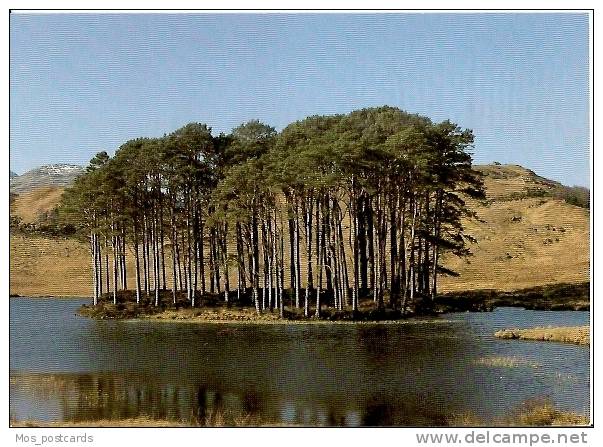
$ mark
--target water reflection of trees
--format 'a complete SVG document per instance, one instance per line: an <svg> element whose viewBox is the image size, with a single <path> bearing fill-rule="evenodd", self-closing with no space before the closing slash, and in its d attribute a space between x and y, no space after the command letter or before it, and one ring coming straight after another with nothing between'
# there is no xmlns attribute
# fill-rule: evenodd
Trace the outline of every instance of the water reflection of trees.
<svg viewBox="0 0 603 447"><path fill-rule="evenodd" d="M104 420L118 420L144 416L152 419L180 421L195 425L218 424L231 425L238 421L251 418L259 423L265 418L270 417L270 413L257 393L251 391L240 396L216 387L210 387L205 383L177 385L167 382L134 375L104 374L28 374L11 376L11 386L29 397L32 406L39 399L58 402L60 409L60 420L74 422Z"/></svg>
<svg viewBox="0 0 603 447"><path fill-rule="evenodd" d="M447 336L443 348L442 327L429 325L427 329L410 326L388 326L341 328L330 329L325 340L316 341L305 332L291 336L273 350L264 353L261 362L254 356L245 356L235 342L248 337L233 337L223 341L222 354L210 352L205 348L186 357L184 351L176 356L181 366L178 372L171 366L155 374L151 371L135 373L19 375L10 384L32 390L31 406L41 398L58 403L62 419L68 421L114 420L141 417L178 421L194 425L234 425L239 422L254 425L281 423L299 425L438 425L450 409L449 400L464 400L450 395L455 384L448 382L467 375L454 370L462 353L461 341ZM213 360L209 365L205 359L206 355ZM441 353L434 356L435 348Z"/></svg>

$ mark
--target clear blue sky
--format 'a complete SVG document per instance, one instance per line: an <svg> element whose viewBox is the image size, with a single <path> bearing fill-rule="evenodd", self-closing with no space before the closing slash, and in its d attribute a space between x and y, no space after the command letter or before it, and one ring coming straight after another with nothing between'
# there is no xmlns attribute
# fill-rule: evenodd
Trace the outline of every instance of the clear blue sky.
<svg viewBox="0 0 603 447"><path fill-rule="evenodd" d="M226 131L254 117L281 129L289 123L309 115L341 113L368 106L391 105L441 121L448 118L476 134L475 161L480 164L495 161L520 164L567 184L589 185L589 75L588 14L423 14L288 14L225 14L142 14L130 15L82 14L12 14L10 21L10 155L11 169L19 173L46 163L72 163L85 165L96 152L106 149L110 154L126 140L141 136L160 136L192 121L205 122L217 132Z"/></svg>

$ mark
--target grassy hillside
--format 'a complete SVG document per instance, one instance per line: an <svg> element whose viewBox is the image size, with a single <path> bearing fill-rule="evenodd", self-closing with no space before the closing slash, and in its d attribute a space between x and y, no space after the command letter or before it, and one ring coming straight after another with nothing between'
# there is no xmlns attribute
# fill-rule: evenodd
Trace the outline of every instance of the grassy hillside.
<svg viewBox="0 0 603 447"><path fill-rule="evenodd" d="M467 222L467 228L479 242L471 247L474 255L467 260L445 259L446 266L460 273L460 277L442 277L439 288L444 291L484 289L513 290L549 284L585 282L589 280L589 210L565 202L558 193L563 187L558 183L543 178L524 168L513 165L488 165L476 167L485 174L488 204L471 204L483 222ZM91 274L88 245L60 237L56 239L11 234L10 279L10 293L33 296L42 295L84 296L90 294ZM50 209L60 199L61 189L42 188L16 198L10 212L27 221ZM130 287L134 287L133 274L129 279ZM172 261L166 259L168 267Z"/></svg>
<svg viewBox="0 0 603 447"><path fill-rule="evenodd" d="M442 285L444 290L461 290L491 288L502 290L512 290L552 283L569 283L589 281L589 227L590 213L588 209L568 204L563 200L555 198L562 185L543 178L524 168L513 165L488 165L476 167L485 175L484 179L488 201L487 207L473 202L472 206L483 222L466 222L468 230L479 242L471 247L474 255L467 260L455 258L447 259L447 265L462 275L458 278L443 278Z"/></svg>
<svg viewBox="0 0 603 447"><path fill-rule="evenodd" d="M11 215L15 215L21 218L22 222L27 223L33 223L39 220L40 216L52 210L60 200L64 190L64 187L48 186L44 186L22 194L17 195L11 205Z"/></svg>

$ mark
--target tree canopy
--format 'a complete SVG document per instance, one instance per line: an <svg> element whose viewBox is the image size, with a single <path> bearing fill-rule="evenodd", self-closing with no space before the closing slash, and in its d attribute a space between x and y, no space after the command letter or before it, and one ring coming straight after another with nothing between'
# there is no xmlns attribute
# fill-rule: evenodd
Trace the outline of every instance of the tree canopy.
<svg viewBox="0 0 603 447"><path fill-rule="evenodd" d="M287 307L303 309L303 315L320 317L323 307L357 312L360 298L372 299L379 310L387 306L403 314L431 307L437 292L437 275L454 273L442 265L442 255L468 256L472 237L465 233L464 219L474 217L464 201L484 198L482 179L472 167L473 132L450 122L434 123L428 118L385 106L354 111L346 115L314 116L290 124L280 132L257 120L248 121L226 134L214 136L207 124L191 123L161 138L140 138L126 142L111 157L104 151L95 156L83 175L67 190L59 209L61 218L78 228L80 237L86 237L91 247L93 299L111 292L116 303L119 291L134 287L137 301L152 299L157 307L163 304L160 291L171 291L173 305L182 300L194 307L201 305L203 296L221 296L225 302L249 300L259 312ZM128 270L127 256L134 256L134 280Z"/></svg>

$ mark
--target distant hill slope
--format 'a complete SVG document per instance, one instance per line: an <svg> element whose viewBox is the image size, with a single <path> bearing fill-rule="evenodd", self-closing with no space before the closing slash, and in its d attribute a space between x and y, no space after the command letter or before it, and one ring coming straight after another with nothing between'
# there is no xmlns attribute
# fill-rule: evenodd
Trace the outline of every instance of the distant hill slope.
<svg viewBox="0 0 603 447"><path fill-rule="evenodd" d="M561 199L562 192L568 189L559 183L542 177L529 170L517 165L487 165L474 167L483 173L488 205L484 206L475 202L470 204L483 222L466 222L467 232L477 239L478 243L471 246L472 256L466 260L451 258L446 260L447 266L461 275L457 278L443 278L441 284L445 290L461 290L489 288L503 290L510 290L552 283L589 281L590 263L590 210L572 205Z"/></svg>
<svg viewBox="0 0 603 447"><path fill-rule="evenodd" d="M11 170L9 170L9 178L17 177L19 175Z"/></svg>
<svg viewBox="0 0 603 447"><path fill-rule="evenodd" d="M54 209L59 202L64 191L64 187L50 186L42 186L16 196L10 206L10 214L20 217L23 223L33 223L38 221L46 213Z"/></svg>
<svg viewBox="0 0 603 447"><path fill-rule="evenodd" d="M487 196L487 204L470 203L482 221L466 223L468 231L479 241L470 247L474 255L466 260L451 258L444 260L447 267L460 273L460 277L441 277L440 291L485 289L512 290L554 283L575 283L589 280L590 210L563 201L557 193L564 185L539 176L531 171L516 165L485 165L475 167L483 173ZM85 296L90 294L90 256L87 245L70 240L14 235L11 239L10 272L10 292L22 295L62 295ZM59 202L61 191L58 187L37 190L16 199L11 209L23 219L33 218ZM133 275L129 275L130 287L134 287Z"/></svg>
<svg viewBox="0 0 603 447"><path fill-rule="evenodd" d="M50 186L59 187L69 186L73 182L77 176L81 175L85 171L83 167L75 165L65 164L53 164L39 167L20 175L10 178L10 192L18 194L29 192L37 188Z"/></svg>

